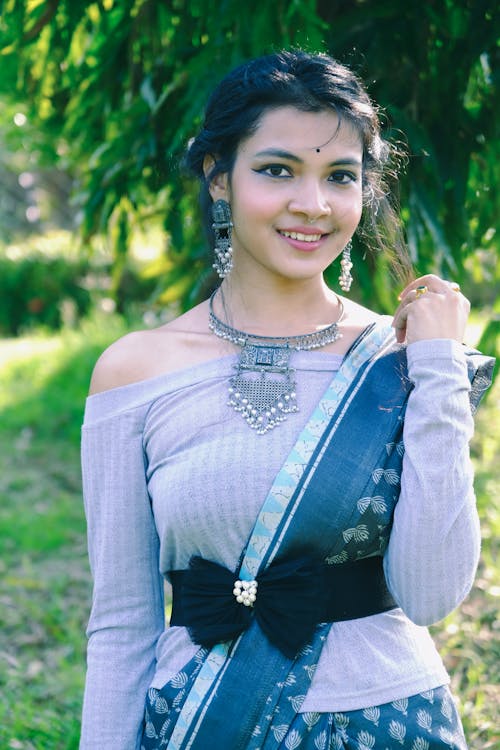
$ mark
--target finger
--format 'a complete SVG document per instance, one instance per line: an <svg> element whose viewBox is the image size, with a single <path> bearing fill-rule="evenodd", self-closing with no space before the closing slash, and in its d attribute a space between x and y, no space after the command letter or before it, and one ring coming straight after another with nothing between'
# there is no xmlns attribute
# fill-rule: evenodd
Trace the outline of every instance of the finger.
<svg viewBox="0 0 500 750"><path fill-rule="evenodd" d="M460 287L457 282L451 282L443 279L434 274L427 274L414 280L403 289L398 298L401 301L418 288L423 286L427 287L428 291L435 292L446 292L451 291L460 292Z"/></svg>
<svg viewBox="0 0 500 750"><path fill-rule="evenodd" d="M417 286L414 291L415 296L415 300L418 299L425 294L429 292L429 289L427 285L423 284L418 286Z"/></svg>
<svg viewBox="0 0 500 750"><path fill-rule="evenodd" d="M394 314L392 324L395 329L398 343L405 339L408 317L418 310L421 305L432 304L433 298L439 297L444 298L443 292L430 291L427 285L421 284L412 289L408 290Z"/></svg>
<svg viewBox="0 0 500 750"><path fill-rule="evenodd" d="M408 290L405 295L401 300L399 305L394 314L395 318L399 316L401 312L408 306L421 299L426 295L429 297L440 293L429 290L427 285L422 284Z"/></svg>
<svg viewBox="0 0 500 750"><path fill-rule="evenodd" d="M405 331L407 322L409 299L405 298L398 307L394 314L392 322L392 325L395 329L397 337L401 331Z"/></svg>
<svg viewBox="0 0 500 750"><path fill-rule="evenodd" d="M432 284L435 279L439 281L439 277L435 277L434 275L429 274L424 276L419 277L411 282L403 289L399 295L398 299L401 300L405 299L408 295L415 291L417 287L422 286L427 286L428 288L432 288Z"/></svg>

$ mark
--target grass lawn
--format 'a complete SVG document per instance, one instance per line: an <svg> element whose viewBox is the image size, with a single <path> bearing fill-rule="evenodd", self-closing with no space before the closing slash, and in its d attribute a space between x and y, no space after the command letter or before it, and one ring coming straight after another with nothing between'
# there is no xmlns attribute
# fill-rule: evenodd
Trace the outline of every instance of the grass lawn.
<svg viewBox="0 0 500 750"><path fill-rule="evenodd" d="M90 602L90 585L81 494L79 459L79 435L84 399L93 363L107 342L121 333L120 326L114 323L106 333L101 333L98 324L89 324L79 333L66 333L62 336L28 338L0 342L0 750L71 750L78 747L85 650L84 633Z"/></svg>
<svg viewBox="0 0 500 750"><path fill-rule="evenodd" d="M81 499L79 464L79 432L85 395L92 366L100 350L123 332L120 322L110 318L105 322L86 323L80 331L0 342L0 750L76 750L78 745L85 648L84 633L90 602L90 581L86 553L85 528ZM471 750L486 750L500 747L497 716L500 701L499 672L500 658L498 606L500 583L495 565L500 533L500 462L499 377L495 391L478 413L473 452L477 476L476 483L484 538L481 564L474 590L462 607L433 629L459 699Z"/></svg>

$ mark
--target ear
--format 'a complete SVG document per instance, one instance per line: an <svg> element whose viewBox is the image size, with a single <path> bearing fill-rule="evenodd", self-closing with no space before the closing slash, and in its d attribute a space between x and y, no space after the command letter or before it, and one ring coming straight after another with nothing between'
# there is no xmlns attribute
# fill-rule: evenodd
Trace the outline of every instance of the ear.
<svg viewBox="0 0 500 750"><path fill-rule="evenodd" d="M220 199L229 200L228 179L227 173L219 173L208 183L208 189L213 201ZM211 155L207 154L204 159L203 166L203 170L206 178L209 179L209 176L213 169L216 163L216 159Z"/></svg>

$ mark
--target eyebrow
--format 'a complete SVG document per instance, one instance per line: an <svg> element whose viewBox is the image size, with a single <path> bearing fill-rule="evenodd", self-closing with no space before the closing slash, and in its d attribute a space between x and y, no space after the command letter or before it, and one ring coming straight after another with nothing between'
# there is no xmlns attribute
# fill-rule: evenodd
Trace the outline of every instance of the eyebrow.
<svg viewBox="0 0 500 750"><path fill-rule="evenodd" d="M273 157L285 159L297 163L302 164L304 163L302 159L293 153L280 149L271 148L255 153L255 158L266 157ZM360 160L354 157L344 157L336 160L327 165L331 167L341 165L361 166L362 164Z"/></svg>

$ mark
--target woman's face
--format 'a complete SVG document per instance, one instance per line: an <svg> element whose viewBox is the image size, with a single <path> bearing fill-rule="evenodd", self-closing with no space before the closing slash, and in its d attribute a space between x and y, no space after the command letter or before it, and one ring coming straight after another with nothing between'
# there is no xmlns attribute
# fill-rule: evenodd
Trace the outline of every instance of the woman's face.
<svg viewBox="0 0 500 750"><path fill-rule="evenodd" d="M225 198L231 205L234 229L232 236L235 272L247 279L271 274L282 279L298 280L316 277L338 256L353 234L360 220L362 208L362 144L359 134L347 120L340 121L334 112L324 110L318 113L304 112L292 107L281 107L264 113L255 133L240 144L231 176L221 175L211 186L212 199Z"/></svg>

